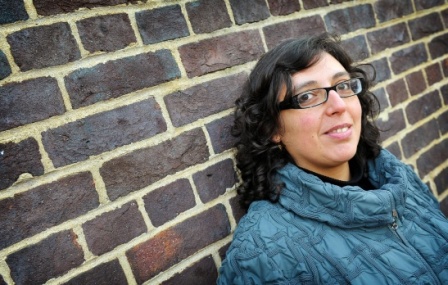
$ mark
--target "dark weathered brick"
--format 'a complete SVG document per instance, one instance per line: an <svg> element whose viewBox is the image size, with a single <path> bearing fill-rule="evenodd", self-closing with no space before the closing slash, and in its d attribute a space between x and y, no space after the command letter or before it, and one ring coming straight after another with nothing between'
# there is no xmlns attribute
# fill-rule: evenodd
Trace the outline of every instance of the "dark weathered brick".
<svg viewBox="0 0 448 285"><path fill-rule="evenodd" d="M266 4L266 0L247 0L243 1L235 0L229 0L236 24L241 25L247 23L257 22L265 19L270 16L269 10Z"/></svg>
<svg viewBox="0 0 448 285"><path fill-rule="evenodd" d="M436 184L436 187L438 194L441 194L447 190L448 190L448 168L444 168L434 179L434 183Z"/></svg>
<svg viewBox="0 0 448 285"><path fill-rule="evenodd" d="M28 173L34 176L38 176L43 174L44 170L37 142L34 138L29 138L17 143L12 143L0 144L0 190L9 187L18 179L21 174Z"/></svg>
<svg viewBox="0 0 448 285"><path fill-rule="evenodd" d="M389 104L388 97L389 97L386 93L384 88L380 88L372 91L378 100L380 105L380 111L382 111L389 107L390 106Z"/></svg>
<svg viewBox="0 0 448 285"><path fill-rule="evenodd" d="M445 58L442 62L442 67L443 73L445 77L448 77L448 57L446 60Z"/></svg>
<svg viewBox="0 0 448 285"><path fill-rule="evenodd" d="M77 26L82 43L85 49L90 52L103 51L109 52L118 50L124 48L130 44L136 42L136 38L133 31L129 18L127 14L116 14L110 15L88 18L77 22Z"/></svg>
<svg viewBox="0 0 448 285"><path fill-rule="evenodd" d="M334 33L342 34L355 31L359 29L366 28L370 28L375 26L375 19L373 10L371 4L362 5L341 9L329 12L324 18L328 31Z"/></svg>
<svg viewBox="0 0 448 285"><path fill-rule="evenodd" d="M444 0L414 0L415 6L417 11L425 9L428 9L433 7L442 5L445 3Z"/></svg>
<svg viewBox="0 0 448 285"><path fill-rule="evenodd" d="M16 127L46 119L50 117L64 113L65 109L61 93L55 79L48 77L43 78L38 78L16 83L11 83L0 86L0 131L11 129Z"/></svg>
<svg viewBox="0 0 448 285"><path fill-rule="evenodd" d="M402 17L409 14L413 13L413 8L411 0L376 0L374 6L375 12L380 22L383 22Z"/></svg>
<svg viewBox="0 0 448 285"><path fill-rule="evenodd" d="M448 105L448 84L443 86L442 86L440 90L442 95L444 105Z"/></svg>
<svg viewBox="0 0 448 285"><path fill-rule="evenodd" d="M193 264L181 272L175 275L169 279L161 283L161 285L174 285L185 284L206 285L215 284L218 274L216 266L213 260L212 256L206 256L197 262Z"/></svg>
<svg viewBox="0 0 448 285"><path fill-rule="evenodd" d="M317 34L325 32L325 25L321 17L316 15L317 16L312 16L284 22L263 27L263 31L268 49L271 49L277 45L284 40L292 38L296 38L301 36Z"/></svg>
<svg viewBox="0 0 448 285"><path fill-rule="evenodd" d="M170 117L174 126L178 127L192 122L196 120L236 106L233 104L241 92L243 83L246 78L245 74L239 74L217 79L197 85L193 87L170 94L164 97Z"/></svg>
<svg viewBox="0 0 448 285"><path fill-rule="evenodd" d="M206 161L209 155L204 134L199 128L180 135L169 141L166 141L156 146L138 150L107 162L100 168L100 172L103 177L110 200L114 200L131 192L149 185L162 178L168 175L184 169L192 165Z"/></svg>
<svg viewBox="0 0 448 285"><path fill-rule="evenodd" d="M409 123L413 124L431 115L442 107L442 106L438 91L437 90L426 94L415 100L409 103L405 110Z"/></svg>
<svg viewBox="0 0 448 285"><path fill-rule="evenodd" d="M420 71L416 71L406 76L406 81L411 95L415 95L419 94L425 90L426 88L426 83L422 72Z"/></svg>
<svg viewBox="0 0 448 285"><path fill-rule="evenodd" d="M11 198L7 198L0 201L0 248L4 248L25 238L79 216L95 208L99 205L98 197L91 174L87 172L83 172L60 180L31 189L26 192L20 193Z"/></svg>
<svg viewBox="0 0 448 285"><path fill-rule="evenodd" d="M89 0L65 1L43 0L33 0L33 3L36 9L38 14L45 16L72 12L81 8L87 8L89 9L97 7L106 6L113 6L121 4L137 3L138 0ZM147 0L139 0L142 2L147 2Z"/></svg>
<svg viewBox="0 0 448 285"><path fill-rule="evenodd" d="M112 260L112 261L105 263L99 265L77 276L65 283L62 284L67 285L78 285L82 284L86 285L90 284L101 285L119 285L128 284L127 280L122 268L117 260Z"/></svg>
<svg viewBox="0 0 448 285"><path fill-rule="evenodd" d="M428 82L429 87L430 86L436 83L441 81L443 79L443 75L440 68L440 64L436 62L429 66L425 68L425 71Z"/></svg>
<svg viewBox="0 0 448 285"><path fill-rule="evenodd" d="M151 278L205 247L227 236L230 232L230 224L224 207L221 203L201 213L186 220L158 234L149 240L130 249L126 254L138 284L141 284Z"/></svg>
<svg viewBox="0 0 448 285"><path fill-rule="evenodd" d="M440 131L442 136L448 132L448 111L443 112L440 116L436 118L438 123L438 128Z"/></svg>
<svg viewBox="0 0 448 285"><path fill-rule="evenodd" d="M236 222L238 223L241 218L246 214L247 210L244 208L242 206L240 202L240 198L239 196L235 196L229 200L230 206L231 204L232 212L233 216Z"/></svg>
<svg viewBox="0 0 448 285"><path fill-rule="evenodd" d="M403 23L401 23L396 25L388 27L382 29L367 33L367 38L373 54L383 51L388 48L399 46L409 42L410 40L406 25Z"/></svg>
<svg viewBox="0 0 448 285"><path fill-rule="evenodd" d="M429 144L434 140L439 139L439 132L437 126L437 122L434 120L432 120L427 123L419 127L406 135L401 141L401 143L405 157L408 158L416 153L421 149Z"/></svg>
<svg viewBox="0 0 448 285"><path fill-rule="evenodd" d="M43 68L51 66L59 65L74 61L80 58L80 52L71 31L70 26L66 23L57 23L51 25L27 28L11 34L7 36L7 40L11 48L11 52L17 64L22 71Z"/></svg>
<svg viewBox="0 0 448 285"><path fill-rule="evenodd" d="M1 80L9 76L12 72L12 71L7 58L5 54L0 49L0 80Z"/></svg>
<svg viewBox="0 0 448 285"><path fill-rule="evenodd" d="M137 203L132 201L115 210L103 214L87 222L82 226L86 237L87 244L92 253L96 255L101 255L113 249L117 246L125 243L146 232L147 229L141 213L139 212Z"/></svg>
<svg viewBox="0 0 448 285"><path fill-rule="evenodd" d="M179 50L182 61L187 73L190 78L248 62L259 58L264 52L261 37L257 30L250 30L207 39L201 41L188 44L181 46Z"/></svg>
<svg viewBox="0 0 448 285"><path fill-rule="evenodd" d="M392 69L395 74L398 74L427 61L428 57L424 44L420 43L398 51L393 53L390 58L391 66Z"/></svg>
<svg viewBox="0 0 448 285"><path fill-rule="evenodd" d="M432 58L433 59L446 55L448 52L448 33L447 33L440 36L434 38L428 43L430 54Z"/></svg>
<svg viewBox="0 0 448 285"><path fill-rule="evenodd" d="M307 9L312 9L320 7L328 6L328 2L325 0L301 0L303 1L303 5L304 9L309 10Z"/></svg>
<svg viewBox="0 0 448 285"><path fill-rule="evenodd" d="M388 62L386 58L382 58L371 62L371 64L375 70L376 71L375 82L378 83L385 81L391 78L391 70L390 70ZM369 69L366 70L369 71Z"/></svg>
<svg viewBox="0 0 448 285"><path fill-rule="evenodd" d="M9 285L5 282L7 281L4 281L3 276L0 275L0 285Z"/></svg>
<svg viewBox="0 0 448 285"><path fill-rule="evenodd" d="M293 13L300 10L300 5L298 1L294 0L268 0L268 3L271 14L275 16L286 15Z"/></svg>
<svg viewBox="0 0 448 285"><path fill-rule="evenodd" d="M200 0L192 2L186 4L186 8L193 31L197 34L207 33L231 26L232 25L224 0Z"/></svg>
<svg viewBox="0 0 448 285"><path fill-rule="evenodd" d="M446 10L441 11L441 14L445 27L448 27L448 9L444 9Z"/></svg>
<svg viewBox="0 0 448 285"><path fill-rule="evenodd" d="M448 195L445 199L440 202L440 208L443 213L444 213L445 217L448 217Z"/></svg>
<svg viewBox="0 0 448 285"><path fill-rule="evenodd" d="M151 137L166 130L166 124L164 120L159 106L155 100L152 98L147 100L102 113L96 114L42 133L42 138L44 146L55 167L58 167L88 159L92 155L96 155L106 151L109 151L124 145Z"/></svg>
<svg viewBox="0 0 448 285"><path fill-rule="evenodd" d="M221 260L224 260L226 256L226 253L230 245L230 243L227 244L220 248L218 252L220 256Z"/></svg>
<svg viewBox="0 0 448 285"><path fill-rule="evenodd" d="M397 143L399 142L394 142L394 143L388 146L387 149L389 151L399 159L401 160L402 158L402 156L399 144Z"/></svg>
<svg viewBox="0 0 448 285"><path fill-rule="evenodd" d="M443 30L443 26L442 22L438 13L434 13L415 19L409 21L409 26L413 40L417 40L427 36L429 36Z"/></svg>
<svg viewBox="0 0 448 285"><path fill-rule="evenodd" d="M136 19L140 34L144 44L151 44L174 39L184 37L189 35L188 27L179 5L174 5L152 10L141 11L136 13Z"/></svg>
<svg viewBox="0 0 448 285"><path fill-rule="evenodd" d="M160 50L152 53L141 54L99 64L90 68L84 68L74 71L65 78L65 82L73 107L77 108L90 105L100 101L111 99L141 89L154 86L171 80L180 77L180 72L176 63L171 53L167 50Z"/></svg>
<svg viewBox="0 0 448 285"><path fill-rule="evenodd" d="M236 138L231 135L231 127L233 123L234 116L233 114L214 121L206 125L206 128L209 134L212 146L215 153L220 153L226 150L230 149L234 146L236 142Z"/></svg>
<svg viewBox="0 0 448 285"><path fill-rule="evenodd" d="M64 231L52 235L40 242L15 252L7 257L6 261L11 271L12 278L17 285L34 284L42 284L50 279L61 275L82 264L84 260L82 248L78 243L76 234L71 231Z"/></svg>
<svg viewBox="0 0 448 285"><path fill-rule="evenodd" d="M384 141L389 138L395 135L399 132L406 128L406 124L402 109L399 109L389 113L387 120L377 119L376 122L381 132L381 140Z"/></svg>
<svg viewBox="0 0 448 285"><path fill-rule="evenodd" d="M408 92L406 88L406 84L403 79L398 79L398 80L391 83L386 86L387 94L389 95L389 99L392 106L392 107L405 101L410 98L409 97Z"/></svg>
<svg viewBox="0 0 448 285"><path fill-rule="evenodd" d="M350 55L353 60L356 61L360 61L365 59L369 57L370 55L366 40L364 36L363 35L359 35L342 41L341 44L344 49L350 51Z"/></svg>
<svg viewBox="0 0 448 285"><path fill-rule="evenodd" d="M194 174L193 176L193 180L195 184L200 198L203 203L206 203L212 200L225 193L227 188L234 186L237 181L236 173L233 167L233 163L231 159L227 159Z"/></svg>
<svg viewBox="0 0 448 285"><path fill-rule="evenodd" d="M0 0L1 13L0 14L0 25L14 22L19 21L27 20L29 17L26 11L23 1Z"/></svg>
<svg viewBox="0 0 448 285"><path fill-rule="evenodd" d="M420 177L424 177L426 175L431 171L446 161L446 155L440 155L447 153L448 145L448 139L446 139L441 142L420 155L420 156L417 160L417 167Z"/></svg>
<svg viewBox="0 0 448 285"><path fill-rule="evenodd" d="M195 206L195 198L190 184L187 179L181 179L174 182L153 191L144 196L143 199L145 204L145 208L153 225L157 227L176 217L181 213Z"/></svg>

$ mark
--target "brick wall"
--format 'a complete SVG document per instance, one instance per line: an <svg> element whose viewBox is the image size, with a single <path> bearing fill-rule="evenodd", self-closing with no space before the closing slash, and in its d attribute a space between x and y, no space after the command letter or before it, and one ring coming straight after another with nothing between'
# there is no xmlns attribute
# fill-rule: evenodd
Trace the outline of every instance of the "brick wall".
<svg viewBox="0 0 448 285"><path fill-rule="evenodd" d="M438 198L444 212L448 214L448 2L443 0L258 0L140 1L126 0L106 1L0 0L0 284L94 284L139 284L213 284L232 233L242 213L237 206L235 188L238 178L234 173L233 140L228 131L234 103L243 82L259 56L285 38L325 31L341 33L343 43L357 61L373 63L378 72L374 91L382 104L383 114L376 120L384 131L382 138L384 146L413 167Z"/></svg>

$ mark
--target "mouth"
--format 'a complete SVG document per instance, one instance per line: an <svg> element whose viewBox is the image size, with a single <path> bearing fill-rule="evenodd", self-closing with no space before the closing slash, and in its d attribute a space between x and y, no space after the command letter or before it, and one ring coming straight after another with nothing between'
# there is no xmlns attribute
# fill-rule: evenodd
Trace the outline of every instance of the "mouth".
<svg viewBox="0 0 448 285"><path fill-rule="evenodd" d="M326 132L324 133L327 134L333 134L344 133L348 131L351 127L351 125L347 124L343 124L345 125L339 125L332 128Z"/></svg>

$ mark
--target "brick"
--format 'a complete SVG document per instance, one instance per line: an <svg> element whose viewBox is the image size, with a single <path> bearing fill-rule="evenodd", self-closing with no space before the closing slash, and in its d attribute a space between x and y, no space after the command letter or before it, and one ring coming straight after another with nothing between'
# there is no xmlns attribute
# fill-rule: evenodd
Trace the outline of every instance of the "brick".
<svg viewBox="0 0 448 285"><path fill-rule="evenodd" d="M77 22L77 26L82 43L85 49L90 52L104 51L109 52L122 49L131 44L136 42L136 38L133 31L129 18L127 14L116 14L110 15L88 18Z"/></svg>
<svg viewBox="0 0 448 285"><path fill-rule="evenodd" d="M185 284L206 285L215 284L218 277L218 272L215 264L212 257L210 255L203 258L197 262L186 268L186 269L167 280L161 283L161 285L172 285Z"/></svg>
<svg viewBox="0 0 448 285"><path fill-rule="evenodd" d="M447 33L440 36L434 38L430 41L428 45L430 53L432 59L443 56L448 53L448 33Z"/></svg>
<svg viewBox="0 0 448 285"><path fill-rule="evenodd" d="M308 17L279 23L263 27L263 31L268 49L271 49L284 40L297 37L310 35L319 34L326 31L324 22L320 16L315 15Z"/></svg>
<svg viewBox="0 0 448 285"><path fill-rule="evenodd" d="M406 15L413 13L413 8L411 0L379 0L374 2L374 6L375 12L380 22L385 22L393 19L400 18Z"/></svg>
<svg viewBox="0 0 448 285"><path fill-rule="evenodd" d="M270 8L270 13L274 16L278 16L287 15L291 14L300 10L300 5L298 1L294 0L268 0L269 10Z"/></svg>
<svg viewBox="0 0 448 285"><path fill-rule="evenodd" d="M407 134L401 141L401 143L405 157L408 158L410 157L435 140L439 138L439 132L437 127L437 123L434 119L428 122Z"/></svg>
<svg viewBox="0 0 448 285"><path fill-rule="evenodd" d="M440 116L436 118L438 123L438 128L440 131L442 136L448 132L448 111L443 112Z"/></svg>
<svg viewBox="0 0 448 285"><path fill-rule="evenodd" d="M408 120L410 124L415 124L415 123L432 115L442 107L441 101L437 90L432 92L425 94L416 100L415 100L408 104L405 110Z"/></svg>
<svg viewBox="0 0 448 285"><path fill-rule="evenodd" d="M234 146L237 141L237 139L231 135L231 127L233 123L234 118L233 114L232 114L207 124L206 128L210 138L213 150L216 154L221 153L234 147Z"/></svg>
<svg viewBox="0 0 448 285"><path fill-rule="evenodd" d="M1 13L0 14L0 25L10 23L14 23L14 22L27 20L29 17L26 11L23 1L0 0Z"/></svg>
<svg viewBox="0 0 448 285"><path fill-rule="evenodd" d="M138 209L138 204L134 200L115 210L103 214L83 224L83 228L86 238L87 244L92 253L98 256L110 251L119 245L126 243L136 237L146 232L147 229L142 216Z"/></svg>
<svg viewBox="0 0 448 285"><path fill-rule="evenodd" d="M443 73L445 77L448 77L448 59L444 59L442 62L442 67Z"/></svg>
<svg viewBox="0 0 448 285"><path fill-rule="evenodd" d="M203 40L181 46L179 50L182 62L189 78L202 75L237 65L252 61L260 57L264 52L261 36L257 30L250 30L231 34Z"/></svg>
<svg viewBox="0 0 448 285"><path fill-rule="evenodd" d="M342 41L341 44L344 49L350 51L350 55L353 61L361 61L369 57L370 55L366 40L364 36L363 35L359 35Z"/></svg>
<svg viewBox="0 0 448 285"><path fill-rule="evenodd" d="M27 124L43 120L53 116L63 114L65 110L63 99L56 80L54 78L44 77L18 82L10 83L0 86L0 131L3 131Z"/></svg>
<svg viewBox="0 0 448 285"><path fill-rule="evenodd" d="M376 54L383 51L388 48L391 48L399 46L409 42L410 41L410 37L408 33L406 25L403 23L401 23L396 25L388 27L382 29L367 33L367 37L369 44L371 48L372 54Z"/></svg>
<svg viewBox="0 0 448 285"><path fill-rule="evenodd" d="M180 72L176 63L170 51L166 50L159 50L159 51L136 55L119 59L96 65L90 68L84 68L74 71L65 77L65 82L73 108L78 108L90 105L100 101L106 100L124 95L128 93L157 85L180 77Z"/></svg>
<svg viewBox="0 0 448 285"><path fill-rule="evenodd" d="M329 32L334 33L343 34L355 31L359 29L375 27L375 19L373 10L371 5L367 4L331 11L324 17L327 28Z"/></svg>
<svg viewBox="0 0 448 285"><path fill-rule="evenodd" d="M417 160L417 168L419 172L419 177L423 177L431 171L440 165L446 162L446 155L440 155L447 153L448 145L448 139L446 139L441 142L437 144L425 152L421 154Z"/></svg>
<svg viewBox="0 0 448 285"><path fill-rule="evenodd" d="M443 24L438 13L433 13L416 19L410 20L408 24L410 29L413 40L417 40L427 36L429 36L443 30Z"/></svg>
<svg viewBox="0 0 448 285"><path fill-rule="evenodd" d="M428 9L434 7L443 5L445 3L444 0L414 0L415 6L417 11L423 10L424 9Z"/></svg>
<svg viewBox="0 0 448 285"><path fill-rule="evenodd" d="M389 151L395 156L399 159L401 160L402 158L402 156L399 144L397 143L399 142L394 142L386 148Z"/></svg>
<svg viewBox="0 0 448 285"><path fill-rule="evenodd" d="M401 131L406 128L406 124L402 109L398 109L389 113L388 117L386 120L380 119L376 119L376 123L382 133L380 135L381 141L384 141L393 136L394 136Z"/></svg>
<svg viewBox="0 0 448 285"><path fill-rule="evenodd" d="M11 271L11 276L16 284L42 284L50 279L61 275L82 264L84 260L83 256L83 252L77 240L77 236L71 231L64 231L52 235L40 242L13 253L7 257L6 261Z"/></svg>
<svg viewBox="0 0 448 285"><path fill-rule="evenodd" d="M176 127L185 125L205 117L219 112L234 107L234 103L242 91L242 86L247 76L241 73L231 76L217 79L197 85L193 87L170 94L164 97L165 102L173 124Z"/></svg>
<svg viewBox="0 0 448 285"><path fill-rule="evenodd" d="M117 285L128 284L127 280L122 268L117 260L112 260L112 261L105 263L99 265L77 276L65 283L62 284L66 285L92 284L99 285Z"/></svg>
<svg viewBox="0 0 448 285"><path fill-rule="evenodd" d="M230 245L230 243L227 244L220 248L218 252L220 256L221 260L224 260L226 256L227 251Z"/></svg>
<svg viewBox="0 0 448 285"><path fill-rule="evenodd" d="M430 86L436 83L441 81L443 79L443 75L440 68L440 64L439 63L435 63L425 68L425 71L428 82L429 87Z"/></svg>
<svg viewBox="0 0 448 285"><path fill-rule="evenodd" d="M443 86L442 86L440 90L441 91L444 105L448 105L448 84Z"/></svg>
<svg viewBox="0 0 448 285"><path fill-rule="evenodd" d="M303 1L303 5L304 9L309 10L307 9L312 9L320 7L328 6L328 4L326 0L301 0Z"/></svg>
<svg viewBox="0 0 448 285"><path fill-rule="evenodd" d="M391 66L392 69L395 74L398 74L414 67L422 63L426 62L428 58L424 44L420 43L398 51L393 53L390 58Z"/></svg>
<svg viewBox="0 0 448 285"><path fill-rule="evenodd" d="M378 99L380 107L380 112L384 111L385 109L389 107L388 95L386 93L384 88L380 88L372 91L377 99Z"/></svg>
<svg viewBox="0 0 448 285"><path fill-rule="evenodd" d="M104 163L100 170L102 176L110 199L114 200L131 192L145 187L166 176L182 170L193 165L204 162L208 159L209 153L204 135L200 129L196 129L187 132L153 147L138 150Z"/></svg>
<svg viewBox="0 0 448 285"><path fill-rule="evenodd" d="M183 212L194 207L196 205L193 191L189 182L187 179L181 179L153 191L144 196L143 200L145 204L145 208L154 227L158 227L173 219Z"/></svg>
<svg viewBox="0 0 448 285"><path fill-rule="evenodd" d="M225 237L230 234L230 226L224 206L219 204L166 230L156 235L147 241L132 248L126 254L137 282L137 284L141 284L158 274L205 247Z"/></svg>
<svg viewBox="0 0 448 285"><path fill-rule="evenodd" d="M4 248L26 238L69 220L80 216L95 208L99 205L98 196L94 184L93 178L89 172L83 172L60 180L31 189L26 192L20 193L11 198L7 198L0 201L0 248Z"/></svg>
<svg viewBox="0 0 448 285"><path fill-rule="evenodd" d="M37 142L34 138L29 138L16 143L8 142L10 143L0 144L0 190L5 189L13 184L18 179L21 174L28 173L34 176L38 176L43 174L44 170Z"/></svg>
<svg viewBox="0 0 448 285"><path fill-rule="evenodd" d="M199 1L191 2L186 4L186 8L193 31L197 34L207 33L215 31L221 29L229 27L232 25L224 0L197 0Z"/></svg>
<svg viewBox="0 0 448 285"><path fill-rule="evenodd" d="M434 179L434 183L435 183L438 194L440 195L447 190L448 190L448 168L444 168Z"/></svg>
<svg viewBox="0 0 448 285"><path fill-rule="evenodd" d="M420 71L416 71L406 76L406 81L411 95L416 95L422 93L426 88L426 83L422 72Z"/></svg>
<svg viewBox="0 0 448 285"><path fill-rule="evenodd" d="M218 197L226 192L226 189L230 188L236 184L237 179L232 160L231 159L227 159L194 174L193 176L193 180L195 184L200 198L203 203L209 202Z"/></svg>
<svg viewBox="0 0 448 285"><path fill-rule="evenodd" d="M97 7L106 6L113 6L122 4L137 3L137 0L112 0L114 1L106 0L88 0L66 1L42 0L33 0L34 7L39 15L46 16L64 13L69 13L77 10L83 8L87 8L89 9ZM141 0L141 2L147 2L147 0Z"/></svg>
<svg viewBox="0 0 448 285"><path fill-rule="evenodd" d="M179 5L174 5L156 9L137 12L135 16L138 28L144 44L151 44L188 36L189 34L188 27Z"/></svg>
<svg viewBox="0 0 448 285"><path fill-rule="evenodd" d="M444 24L445 27L448 27L448 9L444 9L446 10L441 11L441 14Z"/></svg>
<svg viewBox="0 0 448 285"><path fill-rule="evenodd" d="M7 40L11 48L11 52L19 68L23 71L27 71L33 69L37 69L64 64L75 61L81 57L80 52L71 31L70 26L66 23L57 23L51 25L28 28L18 31L7 36Z"/></svg>
<svg viewBox="0 0 448 285"><path fill-rule="evenodd" d="M266 0L247 0L243 1L235 0L229 0L236 24L241 25L247 23L251 23L261 21L268 18L270 15L269 10L266 4Z"/></svg>
<svg viewBox="0 0 448 285"><path fill-rule="evenodd" d="M9 285L4 281L3 276L0 275L0 285Z"/></svg>
<svg viewBox="0 0 448 285"><path fill-rule="evenodd" d="M382 58L371 62L371 64L376 72L375 83L379 83L387 80L391 78L391 70L390 70L388 62L386 58Z"/></svg>
<svg viewBox="0 0 448 285"><path fill-rule="evenodd" d="M232 197L229 201L230 204L232 209L232 213L236 223L238 223L243 216L247 213L247 209L243 208L240 202L240 197L238 196Z"/></svg>
<svg viewBox="0 0 448 285"><path fill-rule="evenodd" d="M398 80L391 83L386 86L387 94L389 94L389 99L392 106L392 107L397 105L405 101L410 98L409 97L408 92L406 88L406 85L403 79L398 79Z"/></svg>
<svg viewBox="0 0 448 285"><path fill-rule="evenodd" d="M11 68L5 54L0 49L0 80L1 80L9 76L12 72Z"/></svg>
<svg viewBox="0 0 448 285"><path fill-rule="evenodd" d="M445 199L440 202L440 208L443 213L444 213L445 217L448 217L448 195Z"/></svg>
<svg viewBox="0 0 448 285"><path fill-rule="evenodd" d="M88 159L90 156L99 154L103 152L112 150L118 147L149 138L159 133L164 132L167 128L161 112L160 107L155 100L152 98L147 100L129 105L109 111L93 115L42 133L42 138L43 144L51 159L55 167L59 167Z"/></svg>

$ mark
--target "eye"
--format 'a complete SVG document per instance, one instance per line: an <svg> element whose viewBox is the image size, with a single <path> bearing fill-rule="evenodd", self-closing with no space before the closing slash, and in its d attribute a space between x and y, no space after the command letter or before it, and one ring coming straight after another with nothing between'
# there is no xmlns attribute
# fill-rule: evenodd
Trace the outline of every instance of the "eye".
<svg viewBox="0 0 448 285"><path fill-rule="evenodd" d="M296 95L296 99L298 104L302 107L307 107L320 103L320 102L325 95L325 90L321 89L316 89L314 90L306 91L306 92Z"/></svg>
<svg viewBox="0 0 448 285"><path fill-rule="evenodd" d="M337 90L342 91L347 90L351 90L352 88L352 87L349 80L342 82L337 85Z"/></svg>

